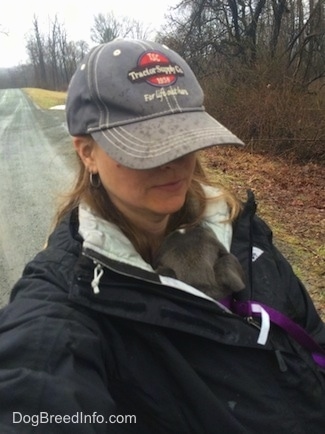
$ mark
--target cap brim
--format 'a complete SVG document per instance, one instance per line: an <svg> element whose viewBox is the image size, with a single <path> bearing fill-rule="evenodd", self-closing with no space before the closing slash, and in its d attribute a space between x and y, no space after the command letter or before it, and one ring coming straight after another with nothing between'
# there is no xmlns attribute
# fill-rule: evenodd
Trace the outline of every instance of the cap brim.
<svg viewBox="0 0 325 434"><path fill-rule="evenodd" d="M188 154L211 146L231 144L238 145L245 145L240 139L204 111L196 112L176 113L170 115L162 116L109 129L91 132L94 139L107 153L110 157L127 167L137 169L147 169L157 167Z"/></svg>

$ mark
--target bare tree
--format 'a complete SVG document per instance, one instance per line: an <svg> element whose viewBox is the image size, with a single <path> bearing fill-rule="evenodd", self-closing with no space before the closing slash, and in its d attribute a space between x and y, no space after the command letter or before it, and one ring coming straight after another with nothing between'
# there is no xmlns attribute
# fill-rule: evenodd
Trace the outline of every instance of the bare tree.
<svg viewBox="0 0 325 434"><path fill-rule="evenodd" d="M100 13L94 17L94 24L91 30L91 37L92 41L99 44L108 42L118 37L127 38L127 37L135 39L147 39L151 32L151 30L142 23L126 16L117 17L111 12L110 12L105 15Z"/></svg>
<svg viewBox="0 0 325 434"><path fill-rule="evenodd" d="M65 79L62 81L61 88L67 88L68 84L78 65L87 53L89 50L89 46L86 42L82 40L75 42L71 41L69 42L65 39L60 40L60 48L62 63L62 76Z"/></svg>
<svg viewBox="0 0 325 434"><path fill-rule="evenodd" d="M60 73L59 69L60 61L60 56L58 42L60 35L61 31L61 27L59 22L57 16L55 16L51 24L50 30L47 39L46 49L47 55L47 68L49 75L51 79L50 87L54 89L58 89L60 80Z"/></svg>
<svg viewBox="0 0 325 434"><path fill-rule="evenodd" d="M120 35L121 29L119 24L112 12L105 15L101 13L94 17L94 25L91 29L91 37L92 41L99 44L111 41Z"/></svg>
<svg viewBox="0 0 325 434"><path fill-rule="evenodd" d="M38 24L38 20L34 16L34 30L29 36L27 40L27 49L29 57L34 69L36 86L56 90L66 89L71 78L76 68L82 57L86 54L89 49L88 44L84 41L72 42L68 41L67 34L64 25L59 22L56 15L49 23L49 31L47 35L41 34Z"/></svg>
<svg viewBox="0 0 325 434"><path fill-rule="evenodd" d="M273 16L274 16L273 23L272 34L270 40L270 53L271 57L274 57L278 43L280 32L281 31L283 15L290 12L286 0L272 0Z"/></svg>
<svg viewBox="0 0 325 434"><path fill-rule="evenodd" d="M33 21L33 33L28 37L26 48L34 68L35 77L37 85L42 88L48 88L48 83L46 70L45 53L45 45L44 36L40 32L38 19L34 14Z"/></svg>
<svg viewBox="0 0 325 434"><path fill-rule="evenodd" d="M277 64L280 68L277 77L292 75L306 86L314 80L325 76L325 0L263 0L181 0L168 19L168 26L158 36L159 42L171 43L188 61L198 75L213 74L221 65L228 66L231 72L237 64L236 74L241 71L252 70L262 62L268 63L274 69L273 65Z"/></svg>

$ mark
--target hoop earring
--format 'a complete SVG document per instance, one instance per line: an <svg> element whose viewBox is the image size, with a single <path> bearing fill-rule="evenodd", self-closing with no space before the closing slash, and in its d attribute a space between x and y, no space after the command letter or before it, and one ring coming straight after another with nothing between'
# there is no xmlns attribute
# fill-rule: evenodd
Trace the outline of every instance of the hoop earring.
<svg viewBox="0 0 325 434"><path fill-rule="evenodd" d="M90 172L89 177L89 181L92 188L98 189L101 185L101 181L99 176L98 173L94 173Z"/></svg>

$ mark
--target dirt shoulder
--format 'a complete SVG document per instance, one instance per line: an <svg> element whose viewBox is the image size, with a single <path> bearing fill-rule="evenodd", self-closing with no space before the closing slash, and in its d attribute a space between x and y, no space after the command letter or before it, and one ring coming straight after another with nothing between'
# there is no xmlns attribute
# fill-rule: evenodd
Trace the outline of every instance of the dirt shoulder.
<svg viewBox="0 0 325 434"><path fill-rule="evenodd" d="M251 189L255 194L258 205L258 213L272 228L276 244L292 265L295 272L306 286L321 316L325 321L325 286L324 281L325 267L325 196L324 165L312 163L299 165L289 160L279 159L252 153L246 150L227 147L219 147L209 149L203 152L204 162L212 179L221 181L236 191L240 197L245 198L247 189Z"/></svg>

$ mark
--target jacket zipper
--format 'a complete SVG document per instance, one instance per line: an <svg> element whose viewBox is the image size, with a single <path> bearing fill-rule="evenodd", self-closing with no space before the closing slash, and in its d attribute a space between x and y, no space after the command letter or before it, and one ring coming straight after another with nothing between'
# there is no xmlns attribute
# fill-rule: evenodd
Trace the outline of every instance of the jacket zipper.
<svg viewBox="0 0 325 434"><path fill-rule="evenodd" d="M274 351L275 355L279 368L281 372L285 372L289 369L288 368L283 357L280 349L278 349L274 348ZM257 323L253 317L249 316L245 317L246 322L253 326L260 330L261 330L261 326ZM273 342L272 345L273 347Z"/></svg>
<svg viewBox="0 0 325 434"><path fill-rule="evenodd" d="M260 330L261 330L261 327L255 320L252 316L248 316L243 318L247 321L248 325L249 324Z"/></svg>
<svg viewBox="0 0 325 434"><path fill-rule="evenodd" d="M92 260L95 267L94 270L93 280L90 282L94 292L97 295L100 291L99 286L100 280L104 273L104 268L112 269L113 271L118 272L104 263L105 262L93 257L92 255L88 253L84 255ZM255 320L252 316L243 317L234 313L228 309L223 312L232 317L236 317L254 327L260 331L262 327ZM129 277L135 277L130 274L126 273L122 273L121 271L118 271L119 274ZM159 284L158 282L154 282L147 280L147 282L155 284Z"/></svg>
<svg viewBox="0 0 325 434"><path fill-rule="evenodd" d="M87 252L86 256L92 260L94 265L93 276L91 283L92 289L93 287L94 294L98 294L100 291L99 287L100 281L104 273L104 268L112 269L113 271L117 271L105 264L105 262L95 258ZM227 310L223 313L228 313L232 317L236 317L245 322L251 326L261 331L261 325L253 318L255 317L249 316L243 317L232 312ZM281 353L279 349L275 349L275 355L281 372L287 371L287 367ZM119 273L128 277L134 277L132 275L118 271ZM155 283L148 280L147 281L151 283Z"/></svg>

